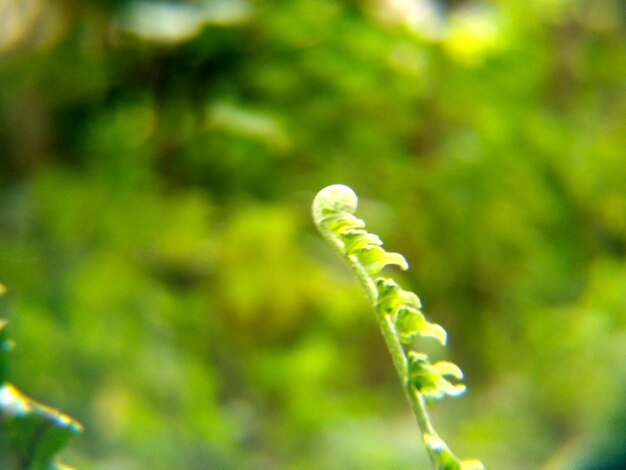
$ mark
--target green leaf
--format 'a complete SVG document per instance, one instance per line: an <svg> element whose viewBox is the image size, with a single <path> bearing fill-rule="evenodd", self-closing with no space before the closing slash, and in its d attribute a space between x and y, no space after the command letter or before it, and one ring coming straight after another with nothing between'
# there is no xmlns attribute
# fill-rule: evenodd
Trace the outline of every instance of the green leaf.
<svg viewBox="0 0 626 470"><path fill-rule="evenodd" d="M378 246L368 246L360 251L356 256L369 275L378 274L386 265L397 265L403 270L408 270L408 264L405 258L400 254L387 252L382 248Z"/></svg>
<svg viewBox="0 0 626 470"><path fill-rule="evenodd" d="M330 230L337 235L340 235L351 229L361 229L365 227L365 222L351 214L345 213L336 213L332 212L322 218L322 223Z"/></svg>
<svg viewBox="0 0 626 470"><path fill-rule="evenodd" d="M6 356L12 345L6 337L6 321L0 320L0 364L3 376L3 381L0 385L0 462L4 462L2 468L22 468L32 470L47 470L69 468L60 463L56 455L67 443L70 439L82 432L82 425L70 417L57 410L39 403L26 396L14 386L6 381Z"/></svg>
<svg viewBox="0 0 626 470"><path fill-rule="evenodd" d="M485 470L485 466L484 465L481 461L474 459L469 459L465 460L461 461L460 469L463 470Z"/></svg>
<svg viewBox="0 0 626 470"><path fill-rule="evenodd" d="M447 334L444 328L439 325L427 321L421 312L411 307L403 307L398 310L397 318L395 323L397 332L400 336L401 341L408 343L416 336L431 337L437 339L442 345L446 345Z"/></svg>
<svg viewBox="0 0 626 470"><path fill-rule="evenodd" d="M444 377L452 377L456 379L462 379L463 375L459 367L450 362L442 361L432 364L428 361L428 356L422 353L412 351L408 353L409 379L414 387L429 401L435 401L441 399L446 396L458 396L465 392L466 388L463 384L453 384Z"/></svg>
<svg viewBox="0 0 626 470"><path fill-rule="evenodd" d="M417 295L412 292L401 289L397 283L391 279L382 278L378 278L375 282L378 295L376 308L387 315L391 315L394 320L399 309L403 306L410 306L419 310L421 307L421 302Z"/></svg>
<svg viewBox="0 0 626 470"><path fill-rule="evenodd" d="M369 246L378 246L382 245L382 242L378 236L365 232L367 231L356 229L348 229L340 236L344 244L345 254L356 254L361 250Z"/></svg>
<svg viewBox="0 0 626 470"><path fill-rule="evenodd" d="M444 346L447 339L446 331L439 325L427 321L420 309L421 303L418 297L412 292L401 289L397 283L391 279L379 278L375 282L378 294L376 308L384 314L389 316L393 319L395 327L401 341L407 343L411 341L413 337L417 336L432 337L436 339Z"/></svg>

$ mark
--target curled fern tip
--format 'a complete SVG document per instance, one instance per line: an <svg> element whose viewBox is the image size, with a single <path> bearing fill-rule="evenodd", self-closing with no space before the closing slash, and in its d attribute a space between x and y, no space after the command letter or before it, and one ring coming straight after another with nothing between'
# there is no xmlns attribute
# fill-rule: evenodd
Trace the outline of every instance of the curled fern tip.
<svg viewBox="0 0 626 470"><path fill-rule="evenodd" d="M347 212L351 214L355 213L358 206L358 198L355 192L348 186L341 184L333 184L319 191L313 202L313 214L315 222L319 222L325 211L343 212Z"/></svg>

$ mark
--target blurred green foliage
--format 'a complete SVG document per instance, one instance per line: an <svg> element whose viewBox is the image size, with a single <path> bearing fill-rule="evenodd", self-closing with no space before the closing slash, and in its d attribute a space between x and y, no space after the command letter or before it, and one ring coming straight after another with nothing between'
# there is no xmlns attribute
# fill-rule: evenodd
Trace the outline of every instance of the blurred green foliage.
<svg viewBox="0 0 626 470"><path fill-rule="evenodd" d="M329 183L347 183L362 195L362 214L390 250L404 253L412 267L401 283L420 294L430 317L450 332L451 356L467 374L468 396L433 411L442 433L458 454L479 456L489 469L623 469L626 420L626 177L626 14L621 0L366 1L294 0L200 0L193 2L7 0L0 40L0 279L10 290L0 302L0 316L11 320L13 338L21 345L13 354L13 383L79 419L87 431L64 452L64 460L80 468L109 469L415 468L428 467L412 419L365 300L347 271L315 234L308 210L315 192Z"/></svg>

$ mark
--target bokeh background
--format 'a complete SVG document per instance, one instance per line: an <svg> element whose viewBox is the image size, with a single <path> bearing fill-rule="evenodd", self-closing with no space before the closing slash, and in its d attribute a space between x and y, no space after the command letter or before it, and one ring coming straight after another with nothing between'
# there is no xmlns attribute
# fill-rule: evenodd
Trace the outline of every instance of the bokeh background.
<svg viewBox="0 0 626 470"><path fill-rule="evenodd" d="M246 0L148 1L0 0L0 279L10 290L0 301L0 316L9 319L13 339L12 382L34 397L83 421L87 431L64 451L64 460L82 469L429 469L414 422L366 300L347 269L316 234L308 213L315 192L331 182L349 184L361 197L360 213L389 250L404 253L412 267L408 273L388 273L421 296L427 315L449 331L449 348L440 348L424 340L417 345L437 359L450 358L465 370L469 394L439 403L431 410L437 429L459 456L481 458L489 469L604 470L626 468L626 10L623 0Z"/></svg>

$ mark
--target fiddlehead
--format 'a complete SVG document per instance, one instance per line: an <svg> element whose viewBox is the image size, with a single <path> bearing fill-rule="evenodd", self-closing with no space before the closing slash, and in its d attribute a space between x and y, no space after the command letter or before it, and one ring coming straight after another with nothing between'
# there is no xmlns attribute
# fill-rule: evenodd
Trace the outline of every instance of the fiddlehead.
<svg viewBox="0 0 626 470"><path fill-rule="evenodd" d="M422 433L422 439L436 470L476 470L485 469L481 462L474 460L461 460L453 454L445 443L434 430L426 409L427 404L447 396L458 396L466 390L464 385L451 382L448 378L459 380L464 377L460 368L451 362L441 361L432 364L426 354L406 349L404 345L409 343L417 336L434 338L445 346L447 337L445 330L439 325L428 321L421 310L421 303L417 295L400 287L394 280L383 277L374 278L386 265L395 265L406 271L408 264L402 255L388 252L382 247L383 243L378 236L367 232L364 221L354 215L358 205L358 198L352 189L344 185L337 184L326 187L318 193L313 202L312 211L313 220L321 234L335 250L339 252L354 273L365 290L373 308L384 338Z"/></svg>

